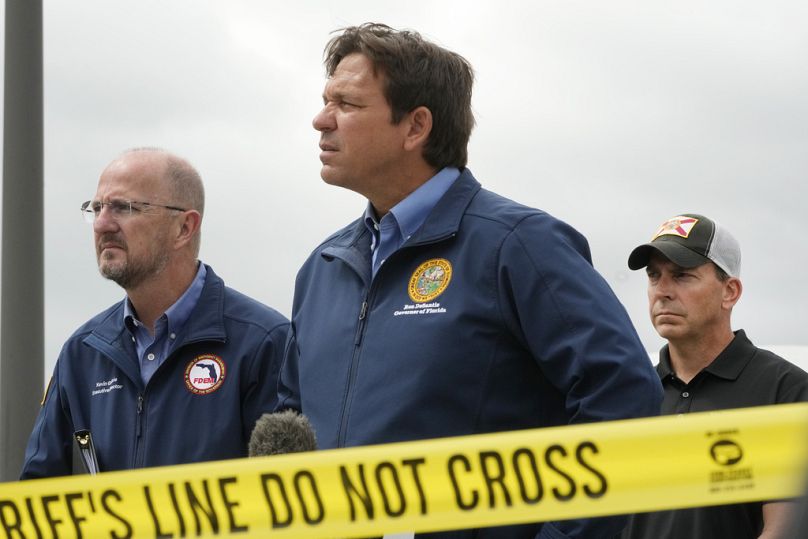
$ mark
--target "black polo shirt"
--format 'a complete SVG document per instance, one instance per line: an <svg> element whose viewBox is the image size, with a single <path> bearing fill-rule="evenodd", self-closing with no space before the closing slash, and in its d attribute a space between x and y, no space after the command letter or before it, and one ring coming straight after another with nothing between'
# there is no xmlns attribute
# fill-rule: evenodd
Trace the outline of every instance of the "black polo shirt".
<svg viewBox="0 0 808 539"><path fill-rule="evenodd" d="M743 330L739 330L729 345L713 361L686 384L676 376L672 369L667 344L660 352L660 362L656 367L665 391L660 414L665 415L808 401L808 373L773 353L754 347ZM632 517L622 536L625 539L729 539L758 538L763 526L761 502L716 506L638 514Z"/></svg>

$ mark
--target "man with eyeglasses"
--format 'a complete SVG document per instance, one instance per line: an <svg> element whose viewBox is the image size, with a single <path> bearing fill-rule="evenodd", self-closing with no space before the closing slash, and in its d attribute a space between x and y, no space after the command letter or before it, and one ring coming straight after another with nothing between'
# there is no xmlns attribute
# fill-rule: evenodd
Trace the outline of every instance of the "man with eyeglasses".
<svg viewBox="0 0 808 539"><path fill-rule="evenodd" d="M81 206L84 217L93 227L99 273L123 287L127 297L82 325L63 346L27 447L21 478L67 475L74 471L74 437L88 450L78 450L86 467L104 471L244 457L255 420L275 406L277 374L289 324L280 313L225 286L210 267L198 261L205 191L199 174L187 161L160 149L143 148L124 152L102 172L95 197Z"/></svg>

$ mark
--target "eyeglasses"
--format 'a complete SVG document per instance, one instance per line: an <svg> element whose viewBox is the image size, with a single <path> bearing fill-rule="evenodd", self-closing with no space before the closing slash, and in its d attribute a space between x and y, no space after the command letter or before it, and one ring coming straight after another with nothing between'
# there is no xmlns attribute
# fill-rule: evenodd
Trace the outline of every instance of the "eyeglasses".
<svg viewBox="0 0 808 539"><path fill-rule="evenodd" d="M107 207L109 212L114 220L121 220L129 217L133 214L148 213L150 208L162 208L170 210L183 212L188 210L178 207L145 202L120 200L113 200L108 202L94 201L86 201L81 206L81 210L86 223L93 224L98 217L105 206Z"/></svg>

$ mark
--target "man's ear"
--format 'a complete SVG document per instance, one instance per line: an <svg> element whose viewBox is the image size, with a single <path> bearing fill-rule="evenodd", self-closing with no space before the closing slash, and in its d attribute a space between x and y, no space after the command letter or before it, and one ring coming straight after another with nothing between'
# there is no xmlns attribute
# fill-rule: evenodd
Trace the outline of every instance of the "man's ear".
<svg viewBox="0 0 808 539"><path fill-rule="evenodd" d="M723 294L723 305L727 308L731 309L737 302L740 299L743 289L741 281L736 277L729 277L727 281L724 283Z"/></svg>
<svg viewBox="0 0 808 539"><path fill-rule="evenodd" d="M201 226L201 216L199 212L195 210L187 210L182 217L175 239L175 246L179 249L190 243L195 234L197 233Z"/></svg>
<svg viewBox="0 0 808 539"><path fill-rule="evenodd" d="M425 146L431 132L432 126L432 113L426 106L419 106L408 113L403 121L407 122L408 129L406 135L404 146L406 150L411 151Z"/></svg>

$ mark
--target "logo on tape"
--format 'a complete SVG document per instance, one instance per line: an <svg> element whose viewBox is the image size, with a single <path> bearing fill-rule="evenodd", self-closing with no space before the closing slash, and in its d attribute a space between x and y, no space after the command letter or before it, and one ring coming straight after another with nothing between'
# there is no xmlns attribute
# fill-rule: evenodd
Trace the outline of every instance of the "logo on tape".
<svg viewBox="0 0 808 539"><path fill-rule="evenodd" d="M710 449L710 453L713 460L718 464L724 466L731 466L741 461L743 457L743 451L740 445L733 441L726 439L722 439L713 443Z"/></svg>
<svg viewBox="0 0 808 539"><path fill-rule="evenodd" d="M415 303L422 303L429 302L437 297L445 291L451 281L452 275L452 268L451 264L448 260L441 258L437 258L428 260L420 265L414 272L409 282L408 290L409 296Z"/></svg>
<svg viewBox="0 0 808 539"><path fill-rule="evenodd" d="M752 466L738 466L743 462L744 456L743 448L737 440L739 434L737 430L728 430L714 433L707 432L708 440L713 440L709 448L709 454L714 464L721 468L711 470L709 476L710 491L715 493L720 492L742 490L754 487Z"/></svg>
<svg viewBox="0 0 808 539"><path fill-rule="evenodd" d="M225 379L226 373L226 368L224 363L220 357L212 354L204 354L197 357L188 364L185 370L185 380L186 388L193 393L199 395L205 395L211 393L221 387Z"/></svg>

